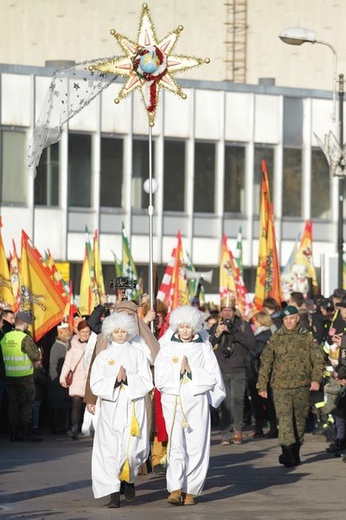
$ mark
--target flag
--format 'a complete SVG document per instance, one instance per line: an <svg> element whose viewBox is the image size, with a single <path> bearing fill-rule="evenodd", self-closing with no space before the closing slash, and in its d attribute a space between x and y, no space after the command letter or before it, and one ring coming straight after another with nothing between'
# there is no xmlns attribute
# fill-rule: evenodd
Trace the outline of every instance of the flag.
<svg viewBox="0 0 346 520"><path fill-rule="evenodd" d="M226 235L224 233L222 240L221 255L220 259L219 290L220 304L224 301L228 301L231 299L236 299L236 290L235 281L231 270L230 261L230 257L228 248Z"/></svg>
<svg viewBox="0 0 346 520"><path fill-rule="evenodd" d="M114 259L115 276L117 277L121 277L122 275L122 264L120 260L113 251L112 252Z"/></svg>
<svg viewBox="0 0 346 520"><path fill-rule="evenodd" d="M79 314L79 311L77 305L75 304L73 292L73 287L72 280L70 280L69 285L69 290L67 303L64 312L64 318L68 323L71 331L73 331L74 322L74 318L75 314Z"/></svg>
<svg viewBox="0 0 346 520"><path fill-rule="evenodd" d="M33 244L29 242L29 238L26 233L22 231L20 278L21 288L20 310L31 312L35 318L32 325L33 337L36 342L56 325L62 321L64 310L66 305L66 301L57 285L52 278L50 270L44 265L40 254Z"/></svg>
<svg viewBox="0 0 346 520"><path fill-rule="evenodd" d="M43 262L45 266L47 266L51 273L52 278L58 287L60 287L61 292L64 297L67 298L68 294L68 286L66 286L61 275L56 266L53 258L51 254L49 248L46 252L45 260L44 258Z"/></svg>
<svg viewBox="0 0 346 520"><path fill-rule="evenodd" d="M307 270L307 276L311 281L312 287L311 287L313 295L318 294L319 290L315 269L313 264L312 247L312 221L307 220L303 231L299 247L294 260L294 265L302 265L306 266Z"/></svg>
<svg viewBox="0 0 346 520"><path fill-rule="evenodd" d="M243 316L249 316L253 309L253 305L250 298L238 265L236 260L231 251L227 245L227 238L224 233L222 241L221 259L220 266L220 302L233 296L236 300L237 307Z"/></svg>
<svg viewBox="0 0 346 520"><path fill-rule="evenodd" d="M80 286L79 308L81 316L89 316L93 310L95 306L95 299L93 289L93 280L91 277L91 271L89 261L90 256L88 249L88 244L86 241L85 246L85 252L82 266Z"/></svg>
<svg viewBox="0 0 346 520"><path fill-rule="evenodd" d="M1 230L2 226L2 219L0 215L0 301L1 305L10 306L13 311L15 307L15 299L12 288L9 265L5 253Z"/></svg>
<svg viewBox="0 0 346 520"><path fill-rule="evenodd" d="M94 278L95 300L96 305L101 303L101 294L105 294L105 290L103 274L102 266L100 257L99 246L98 234L97 230L95 230L93 246L93 252L94 274Z"/></svg>
<svg viewBox="0 0 346 520"><path fill-rule="evenodd" d="M242 229L240 225L239 229L237 239L235 255L235 258L237 262L238 267L240 271L242 278L244 278L243 259L242 235Z"/></svg>
<svg viewBox="0 0 346 520"><path fill-rule="evenodd" d="M298 243L301 237L301 233L299 233L297 237L289 258L285 266L281 272L281 281L283 297L283 300L286 301L289 299L291 292L295 290L293 286L294 281L294 277L292 271L294 264L296 254L298 250Z"/></svg>
<svg viewBox="0 0 346 520"><path fill-rule="evenodd" d="M129 282L138 281L137 269L133 260L130 248L128 239L126 235L124 223L122 223L122 276L127 277ZM141 297L138 282L136 288L132 290L128 290L129 298L130 299L135 301L139 301Z"/></svg>
<svg viewBox="0 0 346 520"><path fill-rule="evenodd" d="M256 278L254 303L257 310L261 310L263 306L263 300L267 297L271 297L275 299L280 306L282 299L282 292L279 265L276 246L274 222L274 215L273 208L270 197L270 193L265 160L262 160L262 177L261 198L260 221L259 252L259 257Z"/></svg>
<svg viewBox="0 0 346 520"><path fill-rule="evenodd" d="M162 282L157 295L157 298L164 302L168 306L168 313L181 305L189 305L189 296L187 282L185 273L186 271L186 265L184 261L184 258L182 242L180 231L178 231L177 238L177 246L173 249L170 260L166 268Z"/></svg>
<svg viewBox="0 0 346 520"><path fill-rule="evenodd" d="M172 251L171 256L165 270L162 281L157 294L157 298L165 303L170 310L170 295L172 279L173 272L176 259L177 249L175 246Z"/></svg>
<svg viewBox="0 0 346 520"><path fill-rule="evenodd" d="M198 285L198 280L196 275L196 278L187 280L188 288L188 292L190 301L192 301L195 296L197 295ZM186 267L186 272L194 273L197 271L196 270L193 264L190 256L186 250L186 256L187 260Z"/></svg>
<svg viewBox="0 0 346 520"><path fill-rule="evenodd" d="M178 231L177 238L177 244L175 261L172 276L170 291L170 302L169 311L173 310L177 307L183 305L189 305L189 299L187 283L185 272L186 270L186 265L184 261L183 247L182 242L180 231Z"/></svg>
<svg viewBox="0 0 346 520"><path fill-rule="evenodd" d="M18 257L15 243L12 238L13 252L14 253L10 253L10 273L12 290L15 300L14 306L12 310L16 313L20 306L20 263Z"/></svg>

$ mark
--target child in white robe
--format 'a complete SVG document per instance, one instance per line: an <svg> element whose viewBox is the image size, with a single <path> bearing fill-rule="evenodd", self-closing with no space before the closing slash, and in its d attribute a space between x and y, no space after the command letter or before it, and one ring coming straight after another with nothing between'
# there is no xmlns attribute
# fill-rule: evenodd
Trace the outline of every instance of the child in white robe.
<svg viewBox="0 0 346 520"><path fill-rule="evenodd" d="M174 333L161 344L161 348L155 362L155 383L161 394L163 413L169 438L167 450L167 488L170 493L167 502L174 505L195 505L194 495L201 495L208 469L210 454L210 404L217 408L226 396L222 377L216 357L208 340L204 339L197 332L203 327L203 314L193 306L183 306L175 309L170 316L170 326Z"/></svg>
<svg viewBox="0 0 346 520"><path fill-rule="evenodd" d="M108 507L120 507L120 491L121 483L126 501L131 501L135 497L134 480L138 473L138 469L148 458L150 446L147 422L147 415L145 401L146 394L152 390L153 385L149 362L142 349L137 346L131 344L131 339L137 334L133 318L124 313L113 313L103 321L102 332L111 343L108 347L97 355L92 367L90 381L92 392L100 398L100 408L97 427L95 433L92 456L92 490L95 498L111 495Z"/></svg>

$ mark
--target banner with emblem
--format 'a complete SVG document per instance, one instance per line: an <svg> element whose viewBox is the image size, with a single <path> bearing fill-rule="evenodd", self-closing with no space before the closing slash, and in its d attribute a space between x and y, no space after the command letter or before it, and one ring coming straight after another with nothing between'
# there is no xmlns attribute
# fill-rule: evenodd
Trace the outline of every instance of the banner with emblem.
<svg viewBox="0 0 346 520"><path fill-rule="evenodd" d="M57 285L52 277L49 269L44 265L42 257L39 252L31 242L27 234L22 230L21 255L20 280L21 284L20 293L20 310L31 312L35 319L31 327L34 340L37 341L55 326L62 321L65 308L68 299L62 295L60 285Z"/></svg>

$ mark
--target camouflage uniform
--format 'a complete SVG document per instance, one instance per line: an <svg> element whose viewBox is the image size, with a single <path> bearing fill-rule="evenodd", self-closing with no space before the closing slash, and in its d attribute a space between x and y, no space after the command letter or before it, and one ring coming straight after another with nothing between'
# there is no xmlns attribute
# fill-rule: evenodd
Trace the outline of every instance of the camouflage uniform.
<svg viewBox="0 0 346 520"><path fill-rule="evenodd" d="M324 359L322 350L314 340L312 334L298 324L294 329L288 330L283 326L271 337L261 356L261 363L256 386L259 392L267 389L268 382L273 390L275 408L279 424L279 445L284 446L301 445L304 438L305 424L310 405L310 384L314 381L321 384L324 367Z"/></svg>

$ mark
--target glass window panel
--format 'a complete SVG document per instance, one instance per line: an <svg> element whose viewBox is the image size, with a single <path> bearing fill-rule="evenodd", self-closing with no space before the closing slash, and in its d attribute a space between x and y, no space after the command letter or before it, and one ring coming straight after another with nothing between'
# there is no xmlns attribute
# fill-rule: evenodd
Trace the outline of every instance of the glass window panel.
<svg viewBox="0 0 346 520"><path fill-rule="evenodd" d="M69 192L68 205L74 207L91 207L91 136L84 134L76 134L70 133L68 139L68 164L69 162L68 172Z"/></svg>
<svg viewBox="0 0 346 520"><path fill-rule="evenodd" d="M323 152L319 149L312 149L311 166L311 218L329 219L331 216L330 191L330 173L328 164Z"/></svg>
<svg viewBox="0 0 346 520"><path fill-rule="evenodd" d="M132 207L141 209L149 207L149 195L144 191L143 186L145 180L149 178L149 143L148 139L144 140L136 139L133 142L132 172ZM152 175L154 178L154 172L155 142L152 140Z"/></svg>
<svg viewBox="0 0 346 520"><path fill-rule="evenodd" d="M165 140L164 145L164 192L163 209L166 211L184 211L185 193L185 142L176 140Z"/></svg>
<svg viewBox="0 0 346 520"><path fill-rule="evenodd" d="M225 149L225 161L224 184L224 212L241 213L245 213L245 147L241 146L226 144Z"/></svg>
<svg viewBox="0 0 346 520"><path fill-rule="evenodd" d="M118 208L122 207L123 170L123 139L106 137L101 137L101 158L100 191L100 207L114 207Z"/></svg>
<svg viewBox="0 0 346 520"><path fill-rule="evenodd" d="M299 149L293 149L285 148L283 154L283 185L282 212L283 216L287 216L302 217L302 151Z"/></svg>
<svg viewBox="0 0 346 520"><path fill-rule="evenodd" d="M283 137L284 147L301 147L302 145L303 114L303 99L285 97L284 100Z"/></svg>
<svg viewBox="0 0 346 520"><path fill-rule="evenodd" d="M259 215L260 209L261 192L262 178L262 160L265 160L268 178L271 199L273 202L274 186L274 152L273 148L266 147L262 145L256 144L254 152L254 189L253 212L254 215Z"/></svg>
<svg viewBox="0 0 346 520"><path fill-rule="evenodd" d="M215 204L215 143L199 142L195 142L195 149L194 180L194 212L213 213Z"/></svg>
<svg viewBox="0 0 346 520"><path fill-rule="evenodd" d="M35 178L34 187L34 195L35 205L50 206L59 206L59 144L56 143L43 150L37 170L37 174Z"/></svg>
<svg viewBox="0 0 346 520"><path fill-rule="evenodd" d="M3 130L1 133L1 150L2 154L1 167L1 202L15 204L25 204L26 200L27 182L26 165L25 161L26 157L26 136L25 132L17 131L11 131Z"/></svg>

